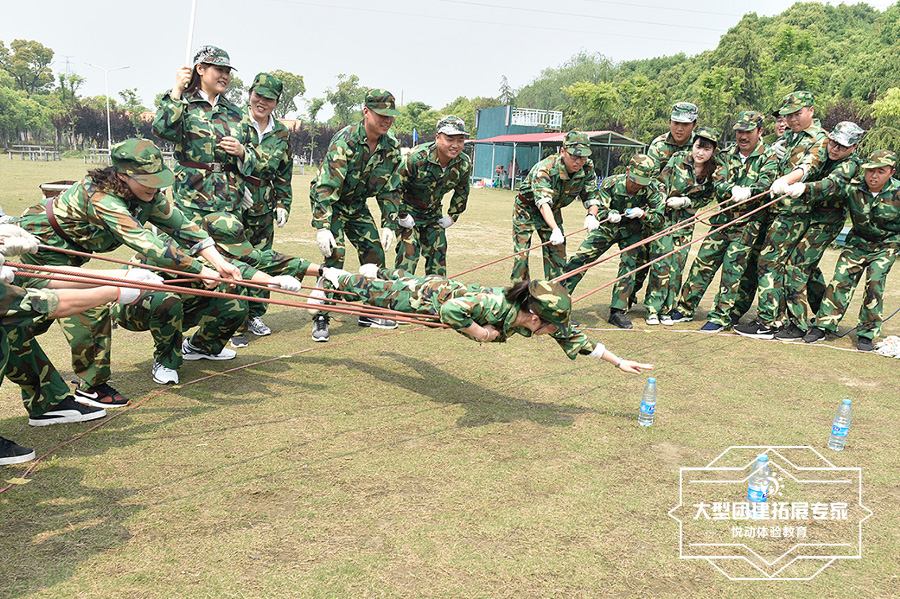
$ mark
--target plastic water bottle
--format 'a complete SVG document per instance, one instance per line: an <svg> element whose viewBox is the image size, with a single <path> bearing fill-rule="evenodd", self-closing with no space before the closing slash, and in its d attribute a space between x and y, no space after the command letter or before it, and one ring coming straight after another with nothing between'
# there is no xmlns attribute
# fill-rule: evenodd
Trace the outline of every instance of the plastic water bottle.
<svg viewBox="0 0 900 599"><path fill-rule="evenodd" d="M751 518L760 519L764 517L763 506L767 501L770 471L768 464L768 456L765 454L759 454L756 462L753 467L749 480L748 491L747 496L750 508L749 509Z"/></svg>
<svg viewBox="0 0 900 599"><path fill-rule="evenodd" d="M837 411L834 420L831 435L828 444L828 448L838 451L842 451L845 445L849 428L852 418L851 403L851 399L844 399Z"/></svg>
<svg viewBox="0 0 900 599"><path fill-rule="evenodd" d="M639 413L638 417L638 421L641 426L650 426L653 424L655 415L655 407L657 399L656 379L650 376L643 390Z"/></svg>

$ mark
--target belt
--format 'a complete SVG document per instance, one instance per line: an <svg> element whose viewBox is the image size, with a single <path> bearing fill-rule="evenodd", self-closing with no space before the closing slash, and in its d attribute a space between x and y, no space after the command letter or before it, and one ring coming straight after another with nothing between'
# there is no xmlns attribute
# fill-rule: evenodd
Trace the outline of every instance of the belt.
<svg viewBox="0 0 900 599"><path fill-rule="evenodd" d="M54 198L48 198L45 204L45 210L48 221L53 231L65 241L76 248L80 251L86 253L92 253L92 251L84 247L71 239L71 237L65 233L58 223L53 212L52 206Z"/></svg>
<svg viewBox="0 0 900 599"><path fill-rule="evenodd" d="M215 173L228 172L239 174L238 168L233 165L217 162L203 163L183 160L178 162L184 167L202 170ZM248 182L256 186L260 186L265 181L260 178L247 175L242 177Z"/></svg>

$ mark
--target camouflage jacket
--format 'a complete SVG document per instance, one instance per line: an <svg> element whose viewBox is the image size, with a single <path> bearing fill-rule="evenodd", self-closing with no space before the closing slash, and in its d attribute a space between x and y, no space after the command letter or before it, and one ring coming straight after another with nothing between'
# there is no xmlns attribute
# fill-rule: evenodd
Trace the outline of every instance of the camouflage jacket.
<svg viewBox="0 0 900 599"><path fill-rule="evenodd" d="M697 209L709 203L713 199L715 181L720 175L715 164L718 156L714 153L710 158L714 163L711 175L704 183L698 183L695 178L694 163L691 149L685 149L674 153L658 177L661 184L663 193L668 197L680 196L691 198L690 212L683 208L674 210L664 206L665 224L673 224L689 218L695 213Z"/></svg>
<svg viewBox="0 0 900 599"><path fill-rule="evenodd" d="M796 169L802 169L805 174L802 181L818 178L827 156L827 132L819 126L816 120L809 128L798 133L794 133L791 129L787 129L782 136L786 143L786 153L780 164L780 175L786 175ZM774 204L771 209L774 214L801 214L810 212L809 197L805 194L798 198L787 197Z"/></svg>
<svg viewBox="0 0 900 599"><path fill-rule="evenodd" d="M852 233L869 242L882 245L887 244L900 247L900 181L892 177L877 196L873 196L864 180L857 179L841 185L839 193L847 202L852 223Z"/></svg>
<svg viewBox="0 0 900 599"><path fill-rule="evenodd" d="M634 196L628 196L626 189L626 174L609 176L600 184L599 193L601 205L597 218L602 221L606 218L611 210L623 215L622 220L617 224L608 226L623 228L627 234L640 234L642 230L653 231L662 229L665 198L661 186L657 180L645 186ZM625 211L633 207L641 207L646 213L643 219L629 219L624 216Z"/></svg>
<svg viewBox="0 0 900 599"><path fill-rule="evenodd" d="M739 149L736 145L720 154L720 163L715 184L716 194L720 202L730 200L734 186L749 187L752 197L768 190L779 175L779 163L773 151L760 140L746 160L742 161ZM748 202L711 217L710 222L716 225L723 225L744 214L757 208L769 200L768 195L761 198ZM741 222L750 222L763 219L769 209L764 209Z"/></svg>
<svg viewBox="0 0 900 599"><path fill-rule="evenodd" d="M329 227L336 213L351 218L354 213L365 211L367 198L374 196L381 210L381 226L397 231L397 212L399 205L400 167L401 155L399 142L391 131L381 136L374 153L370 153L363 122L345 127L332 138L325 158L316 177L311 181L310 196L313 226L318 229Z"/></svg>
<svg viewBox="0 0 900 599"><path fill-rule="evenodd" d="M157 226L185 247L192 248L200 244L208 244L209 237L178 208L161 193L157 193L151 201L129 200L95 189L89 176L55 198L52 204L53 213L61 230L81 248L74 246L55 232L49 223L43 202L26 210L20 222L21 226L39 238L43 244L66 249L79 250L83 248L91 252L108 252L125 245L147 258L153 264L199 274L201 266L193 257L144 226L147 221ZM43 250L40 254L22 256L32 264L64 265L81 266L89 259Z"/></svg>
<svg viewBox="0 0 900 599"><path fill-rule="evenodd" d="M1 282L0 283L0 328L9 329L27 327L39 324L44 321L55 312L58 306L58 296L55 291L46 289L27 289ZM0 341L4 347L0 352L3 363L0 372L3 372L8 355L6 353L6 331L4 330Z"/></svg>
<svg viewBox="0 0 900 599"><path fill-rule="evenodd" d="M250 175L262 180L260 186L246 180L246 185L254 200L253 206L249 210L249 215L260 216L273 213L277 206L290 211L292 196L291 186L293 167L293 158L290 143L290 133L283 123L274 120L274 128L264 134L262 140L259 139L259 134L251 119L249 106L245 111L244 118L247 122L252 150L255 155L255 167Z"/></svg>
<svg viewBox="0 0 900 599"><path fill-rule="evenodd" d="M504 342L515 333L529 338L533 333L525 327L516 327L512 325L518 314L518 306L507 301L504 295L505 288L494 288L453 298L443 303L438 312L441 322L449 325L458 332L474 323L483 326L489 324L497 328L500 333L493 342ZM598 345L575 328L566 330L560 330L551 335L570 359L575 359L578 354L590 354ZM469 338L474 338L462 332Z"/></svg>
<svg viewBox="0 0 900 599"><path fill-rule="evenodd" d="M691 148L695 139L692 132L690 139L684 145L677 145L669 132L656 137L650 144L646 153L654 162L657 172L661 172L675 152Z"/></svg>
<svg viewBox="0 0 900 599"><path fill-rule="evenodd" d="M400 206L399 213L400 217L410 214L417 223L431 223L442 217L442 201L447 192L454 190L447 213L455 222L466 209L470 188L470 181L472 166L470 157L462 152L449 163L446 169L441 168L435 142L431 142L413 148L403 159L400 169Z"/></svg>
<svg viewBox="0 0 900 599"><path fill-rule="evenodd" d="M256 154L249 151L250 138L249 123L245 122L239 109L220 94L214 107L199 92L174 100L167 91L162 97L152 125L154 134L174 143L174 155L177 162L174 171L176 176L173 192L176 203L206 212L219 211L237 212L243 198L244 186L243 176L251 174L255 167ZM226 136L237 138L246 147L243 161L219 148L218 142ZM214 172L182 166L181 161L204 163L222 163L227 170L220 172Z"/></svg>
<svg viewBox="0 0 900 599"><path fill-rule="evenodd" d="M558 223L561 210L579 198L586 209L593 204L598 206L602 204L594 176L594 166L592 160L588 159L580 170L571 174L566 169L562 154L556 153L536 163L519 186L516 202L529 208L539 210L542 205L549 204Z"/></svg>
<svg viewBox="0 0 900 599"><path fill-rule="evenodd" d="M835 162L829 158L825 162L821 171L821 178L807 185L807 190L813 211L838 211L843 213L846 208L846 201L838 192L842 186L849 184L856 176L862 161L855 151L843 160Z"/></svg>

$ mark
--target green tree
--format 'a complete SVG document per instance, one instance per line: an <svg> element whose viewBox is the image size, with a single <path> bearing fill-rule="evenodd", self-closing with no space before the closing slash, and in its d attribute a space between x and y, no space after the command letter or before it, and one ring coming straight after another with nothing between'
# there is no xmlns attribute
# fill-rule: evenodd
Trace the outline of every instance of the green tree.
<svg viewBox="0 0 900 599"><path fill-rule="evenodd" d="M136 88L120 90L119 95L123 103L122 108L127 114L128 119L134 128L135 133L140 133L141 114L149 110L143 105L139 96Z"/></svg>
<svg viewBox="0 0 900 599"><path fill-rule="evenodd" d="M515 98L515 93L508 81L507 77L504 74L501 78L499 90L499 98L502 105L508 105L512 104Z"/></svg>
<svg viewBox="0 0 900 599"><path fill-rule="evenodd" d="M232 79L225 93L225 97L233 104L239 107L245 106L248 96L248 91L241 79L232 73Z"/></svg>
<svg viewBox="0 0 900 599"><path fill-rule="evenodd" d="M569 108L566 118L565 128L574 129L591 130L597 128L604 128L612 121L617 120L617 113L620 100L615 84L603 82L597 84L585 81L579 81L562 89L570 100Z"/></svg>
<svg viewBox="0 0 900 599"><path fill-rule="evenodd" d="M326 89L326 100L334 108L334 116L333 121L336 127L344 127L354 119L354 112L360 110L365 100L366 88L360 85L358 76L354 75L338 74L337 79L337 85Z"/></svg>
<svg viewBox="0 0 900 599"><path fill-rule="evenodd" d="M36 41L16 39L11 42L9 51L4 48L0 52L0 67L7 71L16 83L17 88L29 95L36 93L49 91L54 81L54 76L50 68L54 54L53 50Z"/></svg>
<svg viewBox="0 0 900 599"><path fill-rule="evenodd" d="M275 118L284 119L289 113L297 111L296 100L304 95L306 90L303 76L280 70L276 70L271 73L281 80L283 87L283 91L279 102L274 111Z"/></svg>

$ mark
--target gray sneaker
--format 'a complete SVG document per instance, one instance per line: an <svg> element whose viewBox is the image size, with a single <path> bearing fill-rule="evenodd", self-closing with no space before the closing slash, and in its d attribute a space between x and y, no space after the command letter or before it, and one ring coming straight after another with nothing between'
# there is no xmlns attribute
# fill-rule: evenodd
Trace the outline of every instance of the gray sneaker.
<svg viewBox="0 0 900 599"><path fill-rule="evenodd" d="M257 336L266 336L272 334L271 330L268 326L264 324L260 317L253 317L249 319L248 327L248 331L253 334Z"/></svg>
<svg viewBox="0 0 900 599"><path fill-rule="evenodd" d="M249 343L248 337L244 334L240 333L233 336L230 342L231 346L235 348L239 348L248 347Z"/></svg>
<svg viewBox="0 0 900 599"><path fill-rule="evenodd" d="M318 342L328 342L330 338L328 325L330 318L328 314L320 313L313 317L313 321L312 340Z"/></svg>
<svg viewBox="0 0 900 599"><path fill-rule="evenodd" d="M363 327L367 327L383 329L395 329L398 325L396 321L381 318L364 316L360 316L358 320L358 326Z"/></svg>

